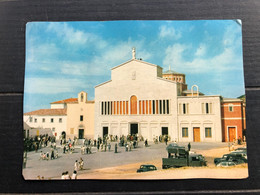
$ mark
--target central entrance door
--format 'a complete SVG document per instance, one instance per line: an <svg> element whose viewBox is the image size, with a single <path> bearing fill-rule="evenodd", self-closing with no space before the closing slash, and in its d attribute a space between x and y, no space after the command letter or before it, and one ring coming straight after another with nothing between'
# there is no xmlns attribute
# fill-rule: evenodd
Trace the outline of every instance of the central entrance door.
<svg viewBox="0 0 260 195"><path fill-rule="evenodd" d="M168 127L162 127L162 135L168 135Z"/></svg>
<svg viewBox="0 0 260 195"><path fill-rule="evenodd" d="M229 138L229 142L233 142L234 140L235 138L236 140L236 134L235 127L228 127Z"/></svg>
<svg viewBox="0 0 260 195"><path fill-rule="evenodd" d="M133 123L131 124L130 125L130 133L131 135L138 134L138 124L137 123Z"/></svg>
<svg viewBox="0 0 260 195"><path fill-rule="evenodd" d="M84 129L79 129L79 134L78 132L79 136L78 134L79 139L83 139L84 137Z"/></svg>
<svg viewBox="0 0 260 195"><path fill-rule="evenodd" d="M194 142L200 142L200 128L198 127L194 127L193 130L193 134Z"/></svg>
<svg viewBox="0 0 260 195"><path fill-rule="evenodd" d="M106 137L108 134L108 127L103 127L103 137Z"/></svg>

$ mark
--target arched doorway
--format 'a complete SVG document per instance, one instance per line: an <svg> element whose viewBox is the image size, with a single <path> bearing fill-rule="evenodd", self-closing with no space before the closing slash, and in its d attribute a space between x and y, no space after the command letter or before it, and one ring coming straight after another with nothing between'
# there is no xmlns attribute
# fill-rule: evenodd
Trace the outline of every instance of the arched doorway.
<svg viewBox="0 0 260 195"><path fill-rule="evenodd" d="M132 97L131 95L130 102L130 114L137 114L137 98L134 94Z"/></svg>

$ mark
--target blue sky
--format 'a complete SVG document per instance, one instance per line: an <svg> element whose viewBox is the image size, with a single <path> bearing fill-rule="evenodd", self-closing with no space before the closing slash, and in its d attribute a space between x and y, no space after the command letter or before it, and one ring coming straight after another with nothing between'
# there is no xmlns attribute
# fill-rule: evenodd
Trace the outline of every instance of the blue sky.
<svg viewBox="0 0 260 195"><path fill-rule="evenodd" d="M245 93L244 86L243 68L242 47L242 33L241 26L235 20L199 20L197 21L115 21L93 22L31 22L26 24L26 61L25 80L24 103L24 112L32 111L43 108L50 108L50 103L56 101L73 97L77 97L78 92L83 91L87 91L89 100L94 100L94 86L111 79L110 78L111 68L131 59L132 55L131 48L136 46L136 57L141 58L145 61L162 66L166 72L170 65L172 70L186 74L186 82L189 88L195 84L199 86L199 90L206 95L219 95L232 98L237 97Z"/></svg>

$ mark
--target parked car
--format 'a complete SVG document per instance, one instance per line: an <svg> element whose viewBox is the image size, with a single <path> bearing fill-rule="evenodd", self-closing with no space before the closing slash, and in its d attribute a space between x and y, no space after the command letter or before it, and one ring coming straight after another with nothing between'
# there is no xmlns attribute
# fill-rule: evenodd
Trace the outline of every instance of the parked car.
<svg viewBox="0 0 260 195"><path fill-rule="evenodd" d="M218 162L217 167L226 167L235 166L236 164L234 162L230 161L223 161L219 163Z"/></svg>
<svg viewBox="0 0 260 195"><path fill-rule="evenodd" d="M139 169L138 168L137 173L143 172L154 171L158 169L153 165L141 165Z"/></svg>
<svg viewBox="0 0 260 195"><path fill-rule="evenodd" d="M238 164L247 163L247 159L246 158L241 155L243 154L237 153L231 153L229 154L225 154L221 157L223 158L215 158L214 161L215 165L219 164L221 162L228 161L235 162L233 163Z"/></svg>
<svg viewBox="0 0 260 195"><path fill-rule="evenodd" d="M246 148L238 148L236 149L232 152L230 153L237 152L243 152L247 153L247 152Z"/></svg>
<svg viewBox="0 0 260 195"><path fill-rule="evenodd" d="M247 152L245 152L240 150L238 151L234 151L230 153L233 154L237 154L235 155L241 154L243 158L244 157L246 160L247 158Z"/></svg>

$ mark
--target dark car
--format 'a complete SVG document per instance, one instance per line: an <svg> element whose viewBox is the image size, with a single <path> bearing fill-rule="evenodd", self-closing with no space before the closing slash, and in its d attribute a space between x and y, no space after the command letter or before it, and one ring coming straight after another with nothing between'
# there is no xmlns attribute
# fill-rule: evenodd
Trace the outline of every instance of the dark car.
<svg viewBox="0 0 260 195"><path fill-rule="evenodd" d="M235 152L247 152L247 148L243 147L242 147L235 149Z"/></svg>
<svg viewBox="0 0 260 195"><path fill-rule="evenodd" d="M229 161L224 161L219 163L215 166L220 167L227 167L233 166L237 165L233 162Z"/></svg>
<svg viewBox="0 0 260 195"><path fill-rule="evenodd" d="M158 169L153 165L141 165L139 169L136 171L139 173L141 172L154 171Z"/></svg>
<svg viewBox="0 0 260 195"><path fill-rule="evenodd" d="M230 161L236 163L234 164L238 164L247 163L247 159L246 158L241 155L243 154L237 153L232 153L228 154L225 154L221 157L223 158L215 158L214 161L215 165L219 164L221 162L226 161Z"/></svg>

